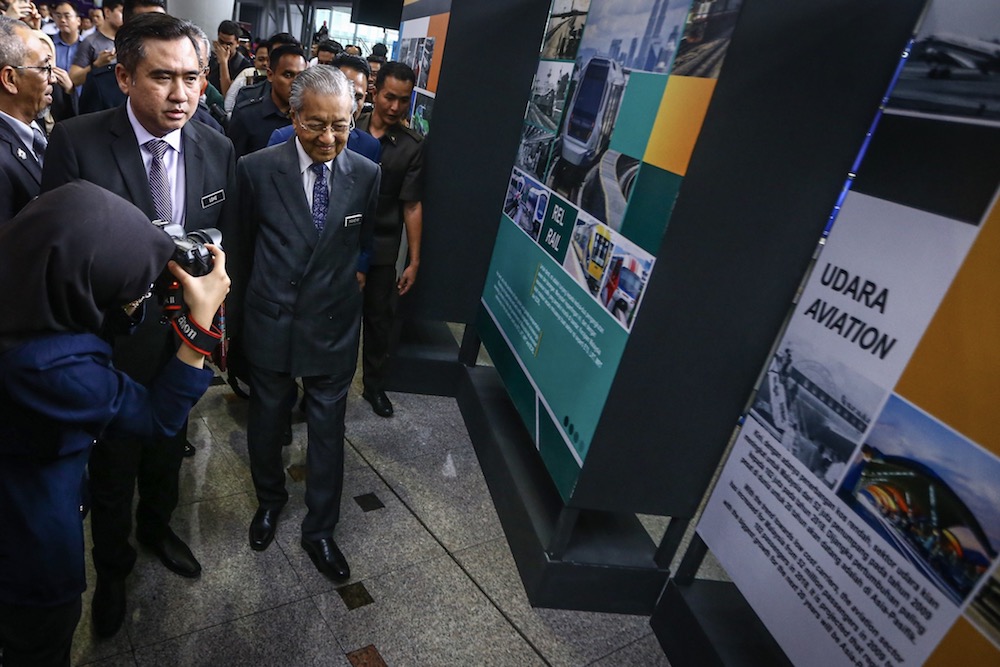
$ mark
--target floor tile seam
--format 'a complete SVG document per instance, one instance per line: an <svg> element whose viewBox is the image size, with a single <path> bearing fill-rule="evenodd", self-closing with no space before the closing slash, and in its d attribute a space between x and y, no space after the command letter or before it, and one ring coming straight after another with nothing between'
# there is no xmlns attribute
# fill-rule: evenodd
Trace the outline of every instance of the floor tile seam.
<svg viewBox="0 0 1000 667"><path fill-rule="evenodd" d="M265 607L215 623L196 628L190 631L164 638L148 644L135 645L133 641L132 653L134 661L139 662L135 653L141 649L147 649L216 628L240 621L258 615L274 611L307 600L311 600L311 596L307 593L299 597L285 601L272 607ZM104 660L125 654L124 652L111 656L107 656L99 660Z"/></svg>
<svg viewBox="0 0 1000 667"><path fill-rule="evenodd" d="M450 447L443 449L430 452L421 453L403 458L393 458L388 463L390 464L411 462L425 457L438 456L444 453L455 451L462 455L467 455L470 450L463 445L462 446ZM353 449L369 468L377 471L376 465L363 455L358 446L348 440ZM475 459L478 466L479 463L477 455Z"/></svg>
<svg viewBox="0 0 1000 667"><path fill-rule="evenodd" d="M221 495L206 497L190 500L186 502L178 502L176 508L178 509L204 502L208 502L227 499L239 495L250 495L250 490L237 490Z"/></svg>
<svg viewBox="0 0 1000 667"><path fill-rule="evenodd" d="M231 424L218 424L214 426L215 421L210 419L210 415L205 415L198 418L203 421L215 444L230 450L227 440L224 436L232 432L240 431L245 433L246 425L240 421L230 416Z"/></svg>
<svg viewBox="0 0 1000 667"><path fill-rule="evenodd" d="M88 667L92 665L97 665L101 663L112 659L119 658L126 655L130 655L132 659L133 664L137 664L137 660L135 656L135 648L129 648L131 649L110 655L105 655L100 657L96 657L88 662L80 663L74 663L74 667Z"/></svg>
<svg viewBox="0 0 1000 667"><path fill-rule="evenodd" d="M450 435L457 436L469 442L463 442L462 447L471 446L467 429L461 424L452 424L444 421L442 424L444 428L450 431ZM344 435L349 438L353 435L358 436L369 435L368 429L362 428L356 426L365 422L358 422L353 429L354 433L349 433L352 429L351 424L348 424ZM375 424L372 429L373 433L379 432L381 425ZM398 435L406 435L403 432Z"/></svg>
<svg viewBox="0 0 1000 667"><path fill-rule="evenodd" d="M308 596L317 615L322 621L328 632L334 640L346 660L349 652L346 649L340 637L331 623L323 613L317 601L318 596L330 594L330 590L324 593L314 593ZM335 588L333 592L337 592Z"/></svg>
<svg viewBox="0 0 1000 667"><path fill-rule="evenodd" d="M385 475L381 474L380 469L366 459L358 452L359 457L361 457L366 466L372 470L386 486L392 490L395 496L401 499L403 506L412 514L417 518L417 514L413 507L403 500L401 494L390 484ZM451 552L486 543L496 538L487 538L480 541L467 544L457 545L453 548L444 543L444 538L440 538L425 526L427 530L442 546L447 552ZM442 452L420 454L413 458L402 460L393 460L389 465L413 461L419 458L437 456L441 454ZM430 509L444 511L452 509L452 505L442 504L437 501L433 501L436 506ZM462 501L466 500L465 496L457 493L451 493L446 495L446 499ZM488 489L485 484L485 479L483 479L483 487L488 496ZM450 448L442 451L449 452L454 448ZM459 450L460 455L464 452L463 448ZM478 457L476 457L476 463L478 466ZM356 468L356 470L365 468Z"/></svg>
<svg viewBox="0 0 1000 667"><path fill-rule="evenodd" d="M412 456L408 456L404 458L394 458L393 461L396 462L405 462L414 460L427 454L417 454ZM348 441L351 446L358 455L361 456L361 451L357 445L356 445L348 439ZM369 460L365 459L365 464L370 468L374 469L374 466Z"/></svg>
<svg viewBox="0 0 1000 667"><path fill-rule="evenodd" d="M430 528L421 517L417 515L414 509L373 465L363 453L358 452L359 456L370 466L375 474L407 510L412 514L414 518L444 551L447 556L480 592L510 626L547 666L551 667L551 664L540 649L487 592L446 546L442 541Z"/></svg>
<svg viewBox="0 0 1000 667"><path fill-rule="evenodd" d="M590 661L585 667L589 667L607 658L613 654L627 649L635 645L649 637L649 636L654 634L650 627L650 632L641 636L630 642L616 649L614 649L605 654Z"/></svg>

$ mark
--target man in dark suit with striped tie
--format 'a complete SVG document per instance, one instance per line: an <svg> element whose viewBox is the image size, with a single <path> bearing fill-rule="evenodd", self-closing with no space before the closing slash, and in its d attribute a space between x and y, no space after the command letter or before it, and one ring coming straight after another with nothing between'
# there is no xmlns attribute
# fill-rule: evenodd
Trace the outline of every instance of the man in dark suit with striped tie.
<svg viewBox="0 0 1000 667"><path fill-rule="evenodd" d="M201 93L200 34L191 24L158 12L134 16L116 33L116 81L129 100L119 108L84 115L58 123L52 133L42 177L43 192L76 178L90 181L133 202L151 218L177 222L189 230L211 227L221 228L225 241L235 220L235 159L232 145L223 135L192 119ZM98 574L93 603L93 617L96 634L106 637L117 633L125 617L125 578L134 565L136 553L129 543L132 495L137 481L140 498L136 513L136 538L170 570L184 577L198 577L202 567L184 541L168 525L178 502L178 479L185 439L183 430L176 438L153 441L103 440L94 449L90 461L94 565ZM168 327L160 323L159 313L150 308L135 334L114 339L114 364L142 383L151 383L177 345Z"/></svg>
<svg viewBox="0 0 1000 667"><path fill-rule="evenodd" d="M283 433L287 427L297 377L302 379L308 428L306 514L301 527L301 544L320 572L336 581L350 578L349 565L334 540L343 482L344 428L347 394L356 366L364 279L372 242L373 220L381 174L377 164L346 149L354 108L354 88L341 71L328 67L313 67L297 75L291 87L291 112L296 138L242 157L237 164L241 228L245 235L226 247L234 261L234 294L245 294L242 333L252 384L247 432L251 469L259 506L248 530L251 549L266 550L274 536L279 514L288 499L281 453Z"/></svg>
<svg viewBox="0 0 1000 667"><path fill-rule="evenodd" d="M0 223L6 222L39 193L46 139L36 120L40 113L52 103L53 59L46 46L23 22L0 16Z"/></svg>

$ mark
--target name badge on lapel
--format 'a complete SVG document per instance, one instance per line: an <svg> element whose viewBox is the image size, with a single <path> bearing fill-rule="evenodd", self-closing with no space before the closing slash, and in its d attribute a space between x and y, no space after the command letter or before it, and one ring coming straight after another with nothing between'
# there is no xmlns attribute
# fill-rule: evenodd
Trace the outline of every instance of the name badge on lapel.
<svg viewBox="0 0 1000 667"><path fill-rule="evenodd" d="M345 217L344 224L345 228L348 227L357 226L361 224L363 219L363 214L353 214Z"/></svg>
<svg viewBox="0 0 1000 667"><path fill-rule="evenodd" d="M204 209L222 202L226 200L226 196L224 190L220 189L220 190L204 196L201 199L202 208Z"/></svg>

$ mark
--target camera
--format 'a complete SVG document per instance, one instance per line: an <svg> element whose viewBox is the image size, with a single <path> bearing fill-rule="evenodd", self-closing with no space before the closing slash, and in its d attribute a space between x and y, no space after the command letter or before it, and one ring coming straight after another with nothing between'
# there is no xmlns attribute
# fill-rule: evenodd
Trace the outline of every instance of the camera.
<svg viewBox="0 0 1000 667"><path fill-rule="evenodd" d="M215 228L206 228L188 231L180 224L154 219L153 224L171 237L175 246L171 259L178 263L188 274L197 277L206 275L212 271L214 266L214 257L204 245L210 243L221 247L222 237L221 231ZM153 285L152 292L158 297L163 313L161 319L165 321L177 316L183 308L183 301L179 284L169 270L165 269Z"/></svg>
<svg viewBox="0 0 1000 667"><path fill-rule="evenodd" d="M169 235L175 244L175 250L171 259L175 261L189 274L196 277L206 275L212 271L214 264L213 257L205 246L207 244L222 245L222 233L218 229L212 228L199 229L188 232L180 224L158 220L154 220L153 224Z"/></svg>

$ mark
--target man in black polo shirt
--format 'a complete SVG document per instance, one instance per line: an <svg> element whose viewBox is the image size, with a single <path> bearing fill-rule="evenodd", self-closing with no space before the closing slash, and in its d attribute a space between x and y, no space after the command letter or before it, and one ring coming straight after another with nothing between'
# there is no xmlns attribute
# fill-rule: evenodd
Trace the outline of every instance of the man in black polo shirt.
<svg viewBox="0 0 1000 667"><path fill-rule="evenodd" d="M422 223L422 137L404 126L402 121L407 117L415 81L414 71L408 66L398 62L389 62L382 67L377 77L373 111L359 118L358 128L368 132L381 142L382 149L381 158L382 178L376 215L374 249L364 291L363 322L363 396L372 406L375 413L383 417L391 417L393 409L384 389L398 297L407 293L415 282L419 266ZM406 231L408 264L397 278L396 267L403 227Z"/></svg>
<svg viewBox="0 0 1000 667"><path fill-rule="evenodd" d="M282 45L272 50L269 56L268 79L270 92L238 103L235 107L228 128L228 134L235 147L237 158L265 147L273 131L291 124L289 114L291 85L296 76L306 68L305 54L300 47L293 45Z"/></svg>

